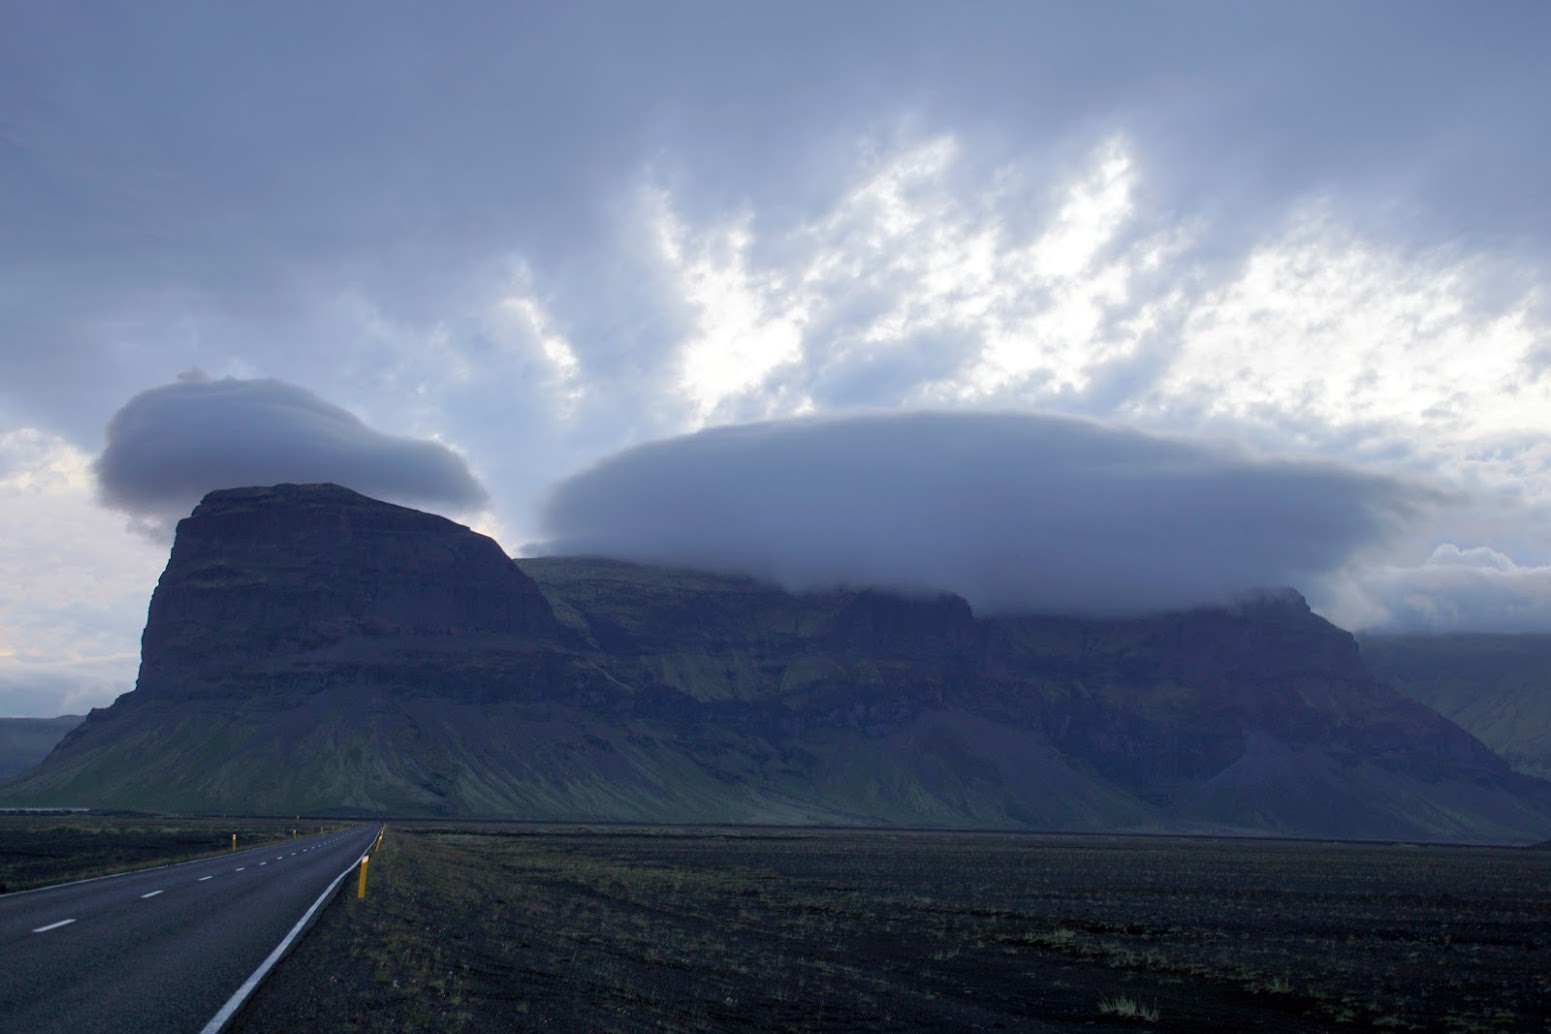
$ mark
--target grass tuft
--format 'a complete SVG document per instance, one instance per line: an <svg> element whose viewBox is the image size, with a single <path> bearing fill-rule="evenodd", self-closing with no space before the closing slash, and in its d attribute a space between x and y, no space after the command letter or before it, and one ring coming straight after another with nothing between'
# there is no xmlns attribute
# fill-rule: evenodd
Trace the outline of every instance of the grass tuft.
<svg viewBox="0 0 1551 1034"><path fill-rule="evenodd" d="M1112 998L1101 1000L1099 1004L1100 1014L1114 1016L1125 1019L1134 1019L1145 1022L1154 1023L1159 1021L1160 1013L1156 1006L1148 1006L1126 995L1118 995Z"/></svg>

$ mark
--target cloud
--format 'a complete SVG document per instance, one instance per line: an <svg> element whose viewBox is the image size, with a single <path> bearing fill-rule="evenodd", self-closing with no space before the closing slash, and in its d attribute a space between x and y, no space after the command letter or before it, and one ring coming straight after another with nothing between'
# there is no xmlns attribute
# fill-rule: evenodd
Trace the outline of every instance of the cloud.
<svg viewBox="0 0 1551 1034"><path fill-rule="evenodd" d="M1378 631L1477 632L1545 632L1551 628L1551 565L1521 564L1508 555L1486 546L1464 547L1447 543L1438 546L1422 565L1392 565L1357 571L1344 583L1342 605L1351 626Z"/></svg>
<svg viewBox="0 0 1551 1034"><path fill-rule="evenodd" d="M557 485L543 509L544 552L595 554L749 574L799 590L855 584L957 592L983 612L1052 612L1094 615L1135 614L1223 601L1258 588L1308 584L1381 540L1437 494L1414 485L1324 463L1258 459L1212 444L1151 435L1071 418L1009 414L922 412L723 427L628 449Z"/></svg>
<svg viewBox="0 0 1551 1034"><path fill-rule="evenodd" d="M653 352L674 359L670 376L632 378L625 392L599 386L598 396L627 409L643 383L661 395L654 408L683 415L677 432L710 425L875 407L1020 409L1130 418L1160 429L1216 425L1235 434L1256 434L1270 449L1292 440L1301 449L1337 454L1414 453L1419 470L1438 467L1438 442L1519 433L1542 424L1551 402L1551 379L1536 372L1548 325L1535 309L1541 293L1497 276L1492 265L1452 247L1417 252L1359 235L1323 202L1298 207L1230 267L1214 266L1211 226L1188 218L1161 226L1151 189L1158 172L1140 162L1132 135L1117 132L1070 167L1038 177L1028 156L988 174L962 138L946 133L861 158L831 205L798 221L761 217L752 209L698 222L685 217L676 193L644 187L640 232L654 242L664 304L681 303L686 325Z"/></svg>
<svg viewBox="0 0 1551 1034"><path fill-rule="evenodd" d="M31 345L0 350L0 408L84 442L151 352L225 373L250 356L341 401L354 371L345 361L338 391L304 373L320 348L348 354L354 343L314 325L328 300L356 291L405 325L455 324L470 284L497 258L523 254L579 350L637 354L659 343L621 341L665 321L619 302L638 271L617 269L620 199L649 167L691 230L747 205L759 240L768 220L801 222L848 184L855 141L864 136L888 153L891 135L960 141L963 181L1010 164L1027 166L1030 182L1060 184L1100 140L1128 138L1130 161L1111 182L1138 213L1117 248L1176 222L1200 223L1200 247L1229 269L1301 204L1328 197L1338 216L1402 247L1513 245L1541 270L1551 241L1542 183L1551 92L1539 47L1549 15L1537 5L1501 5L1488 11L1425 4L1396 32L1398 9L1389 5L1187 5L1096 12L1085 5L857 3L838 11L816 5L519 5L473 2L433 17L416 5L389 4L366 19L348 5L309 13L308 32L243 11L138 5L107 23L64 5L45 5L0 40L6 82L0 198L12 199L0 260L10 291L0 333ZM685 371L707 393L738 387L712 354L691 348ZM763 319L747 345L765 362L789 354L790 328ZM1109 300L1081 290L1058 300L1070 327ZM981 380L1021 369L1000 349ZM732 305L708 313L730 326L749 309ZM930 254L926 241L911 240L893 254ZM1059 379L1080 360L1065 354L1053 362ZM255 90L279 66L286 79ZM1078 227L1084 211L1058 201Z"/></svg>
<svg viewBox="0 0 1551 1034"><path fill-rule="evenodd" d="M133 688L133 675L126 680L121 673L102 664L88 668L72 665L68 671L19 671L0 664L0 717L27 717L44 718L70 714L83 714L95 707L108 707L115 698Z"/></svg>
<svg viewBox="0 0 1551 1034"><path fill-rule="evenodd" d="M1135 202L1139 176L1129 142L1119 135L1094 148L1077 168L1036 186L1016 166L979 174L956 136L945 134L860 158L855 175L827 209L808 219L785 225L768 220L758 233L751 212L700 224L683 219L670 192L647 190L646 221L659 252L659 270L684 305L691 325L678 347L678 393L693 402L695 426L754 416L773 417L811 409L894 404L905 398L938 406L980 405L999 398L1079 396L1116 369L1145 361L1157 326L1178 302L1159 269L1187 248L1184 232L1146 233ZM1171 267L1174 281L1188 280L1192 267L1181 261Z"/></svg>
<svg viewBox="0 0 1551 1034"><path fill-rule="evenodd" d="M101 500L158 530L187 514L203 495L215 489L287 482L335 482L376 497L415 503L467 508L482 504L486 495L461 456L440 443L390 436L371 429L354 415L296 386L277 380L205 379L197 370L173 383L137 394L113 415L107 426L107 446L92 464Z"/></svg>
<svg viewBox="0 0 1551 1034"><path fill-rule="evenodd" d="M1350 4L1129 6L861 2L838 6L594 3L534 7L473 0L449 11L402 3L309 7L306 26L228 5L136 5L100 19L70 4L38 5L0 37L0 209L0 433L27 428L94 452L106 418L155 371L200 365L218 376L271 376L306 386L375 427L456 445L489 485L506 542L534 537L541 488L605 454L700 427L875 408L1058 411L1412 471L1486 497L1509 492L1551 510L1549 207L1543 203L1551 98L1547 5ZM31 614L42 586L93 581L100 552L151 550L90 501L90 484L67 501L113 530L89 556L52 538L65 502L13 501L3 543L28 566L0 605ZM1410 564L1441 542L1489 545L1523 565L1551 563L1534 521L1483 529L1459 506L1424 538L1407 536ZM78 643L78 619L59 609L21 631L31 643ZM147 584L119 621L138 630Z"/></svg>
<svg viewBox="0 0 1551 1034"><path fill-rule="evenodd" d="M34 427L0 433L0 584L14 590L0 595L0 715L47 716L106 705L133 686L146 605L167 552L138 536L125 535L121 520L94 503L89 456L60 438Z"/></svg>
<svg viewBox="0 0 1551 1034"><path fill-rule="evenodd" d="M1317 207L1296 213L1283 233L1254 247L1237 276L1191 299L1178 330L1178 354L1142 404L1163 409L1195 408L1207 415L1247 422L1277 418L1338 436L1349 428L1386 426L1444 441L1508 434L1541 424L1551 400L1551 380L1535 375L1533 356L1544 340L1548 326L1535 315L1536 292L1514 295L1508 283L1498 283L1489 305L1482 295L1494 277L1460 253L1441 248L1430 254L1410 254L1360 239Z"/></svg>

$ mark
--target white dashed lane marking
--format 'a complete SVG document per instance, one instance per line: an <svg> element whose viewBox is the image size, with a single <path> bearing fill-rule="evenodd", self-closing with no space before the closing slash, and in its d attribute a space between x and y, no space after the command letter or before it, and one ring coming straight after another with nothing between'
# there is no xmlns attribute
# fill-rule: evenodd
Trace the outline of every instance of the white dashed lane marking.
<svg viewBox="0 0 1551 1034"><path fill-rule="evenodd" d="M198 878L198 881L201 882L209 880L215 878L212 876L206 876Z"/></svg>
<svg viewBox="0 0 1551 1034"><path fill-rule="evenodd" d="M66 919L34 929L32 933L41 933L50 931L67 925L76 922L75 918Z"/></svg>
<svg viewBox="0 0 1551 1034"><path fill-rule="evenodd" d="M239 867L234 870L238 872L245 871L245 867Z"/></svg>
<svg viewBox="0 0 1551 1034"><path fill-rule="evenodd" d="M161 894L163 891L159 889L147 893L140 896L143 899L150 898Z"/></svg>

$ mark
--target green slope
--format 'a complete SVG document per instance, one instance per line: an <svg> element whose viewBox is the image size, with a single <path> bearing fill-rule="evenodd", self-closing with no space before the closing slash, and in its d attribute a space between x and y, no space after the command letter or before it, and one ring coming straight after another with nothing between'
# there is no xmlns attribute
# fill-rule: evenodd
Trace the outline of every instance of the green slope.
<svg viewBox="0 0 1551 1034"><path fill-rule="evenodd" d="M429 699L386 699L363 692L330 694L280 711L158 704L134 709L106 737L88 730L69 757L32 773L0 795L36 805L89 804L167 810L522 817L527 819L1093 829L1146 825L1158 818L1154 810L1111 785L1074 769L1039 736L957 711L932 711L886 733L834 728L816 730L797 747L750 726L621 719L563 706L469 704Z"/></svg>
<svg viewBox="0 0 1551 1034"><path fill-rule="evenodd" d="M1363 658L1377 676L1466 729L1525 774L1551 779L1551 634L1457 634L1453 635L1368 635L1360 638Z"/></svg>

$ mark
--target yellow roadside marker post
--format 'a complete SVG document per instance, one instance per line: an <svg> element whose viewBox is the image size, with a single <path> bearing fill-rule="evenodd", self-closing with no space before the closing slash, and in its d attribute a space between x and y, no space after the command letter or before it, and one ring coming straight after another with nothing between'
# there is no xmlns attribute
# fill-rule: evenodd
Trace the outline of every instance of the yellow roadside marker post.
<svg viewBox="0 0 1551 1034"><path fill-rule="evenodd" d="M369 856L362 856L360 864L360 871L358 887L358 899L364 899L366 892L367 876Z"/></svg>
<svg viewBox="0 0 1551 1034"><path fill-rule="evenodd" d="M231 835L231 849L234 853L237 845L237 835L234 831Z"/></svg>

